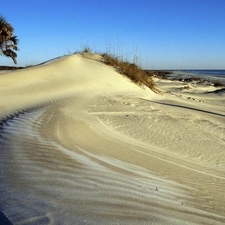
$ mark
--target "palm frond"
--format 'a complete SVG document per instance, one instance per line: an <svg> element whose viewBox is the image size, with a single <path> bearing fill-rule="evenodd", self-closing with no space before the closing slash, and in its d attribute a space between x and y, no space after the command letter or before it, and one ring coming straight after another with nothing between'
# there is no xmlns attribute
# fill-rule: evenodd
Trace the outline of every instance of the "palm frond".
<svg viewBox="0 0 225 225"><path fill-rule="evenodd" d="M12 59L16 65L17 61L16 59L17 55L13 50L18 51L19 49L17 46L19 41L17 37L12 33L14 33L14 29L12 25L6 21L6 19L2 16L0 14L0 55L1 55L12 58Z"/></svg>
<svg viewBox="0 0 225 225"><path fill-rule="evenodd" d="M18 40L17 36L12 36L10 39L10 40L14 45L18 45L19 40Z"/></svg>
<svg viewBox="0 0 225 225"><path fill-rule="evenodd" d="M17 59L16 61L17 54L13 51L10 49L5 49L7 50L3 50L2 53L4 56L12 58L12 59L16 65L17 63Z"/></svg>
<svg viewBox="0 0 225 225"><path fill-rule="evenodd" d="M7 23L6 19L2 16L0 16L0 30L4 27L5 27Z"/></svg>

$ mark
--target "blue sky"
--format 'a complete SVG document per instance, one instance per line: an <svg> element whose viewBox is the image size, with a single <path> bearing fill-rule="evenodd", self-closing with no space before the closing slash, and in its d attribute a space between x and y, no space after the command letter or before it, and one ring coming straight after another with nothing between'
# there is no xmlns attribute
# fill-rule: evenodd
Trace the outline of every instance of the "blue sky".
<svg viewBox="0 0 225 225"><path fill-rule="evenodd" d="M15 34L19 37L18 66L22 66L41 63L50 59L80 50L86 46L90 47L93 51L102 52L110 51L112 53L128 59L132 59L134 55L138 57L138 62L143 68L152 69L225 69L225 0L112 0L74 0L54 1L40 0L38 1L22 0L1 1L0 14L4 16L15 28ZM14 65L11 59L0 56L0 65Z"/></svg>

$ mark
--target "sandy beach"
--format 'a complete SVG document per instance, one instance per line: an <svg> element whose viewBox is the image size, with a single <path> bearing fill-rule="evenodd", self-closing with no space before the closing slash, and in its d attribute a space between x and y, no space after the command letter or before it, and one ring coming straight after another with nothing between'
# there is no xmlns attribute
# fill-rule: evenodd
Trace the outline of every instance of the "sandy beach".
<svg viewBox="0 0 225 225"><path fill-rule="evenodd" d="M225 224L225 93L221 87L193 82L187 84L181 81L154 78L158 94L148 88L138 86L122 75L114 68L104 64L100 55L82 53L55 59L37 66L11 72L1 73L0 79L0 217L2 224L113 224L159 224L180 225L203 224L214 225Z"/></svg>

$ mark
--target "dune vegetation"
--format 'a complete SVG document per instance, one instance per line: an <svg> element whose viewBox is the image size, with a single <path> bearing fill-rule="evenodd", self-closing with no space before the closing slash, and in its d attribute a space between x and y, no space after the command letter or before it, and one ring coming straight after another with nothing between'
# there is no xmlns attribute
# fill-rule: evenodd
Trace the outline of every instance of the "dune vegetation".
<svg viewBox="0 0 225 225"><path fill-rule="evenodd" d="M142 69L137 65L134 63L130 63L126 61L120 60L120 59L109 54L102 54L105 64L118 68L119 73L126 76L132 80L135 83L142 86L143 85L147 86L148 87L152 90L156 92L157 91L153 80L149 73L148 73Z"/></svg>
<svg viewBox="0 0 225 225"><path fill-rule="evenodd" d="M111 66L117 69L118 72L123 75L127 77L136 84L141 86L145 85L146 86L155 92L159 92L155 86L153 78L152 79L153 74L140 68L135 62L132 63L127 60L123 60L123 57L119 56L114 56L113 54L109 53L100 53L100 54L103 58L103 62L107 65ZM92 51L89 47L85 47L83 51L81 52L86 53L92 53ZM135 60L136 59L138 57L134 56Z"/></svg>

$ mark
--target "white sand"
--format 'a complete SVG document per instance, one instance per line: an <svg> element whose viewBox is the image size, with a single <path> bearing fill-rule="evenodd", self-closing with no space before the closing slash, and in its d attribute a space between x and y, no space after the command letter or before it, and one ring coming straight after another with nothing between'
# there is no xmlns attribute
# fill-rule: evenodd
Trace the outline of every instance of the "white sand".
<svg viewBox="0 0 225 225"><path fill-rule="evenodd" d="M4 120L0 132L0 210L15 224L180 224L225 224L225 93L212 93L217 89L211 86L191 84L188 90L182 82L156 79L155 81L162 94L157 94L146 88L142 88L134 84L110 67L103 64L99 55L80 54L60 58L39 66L0 75L0 119Z"/></svg>

